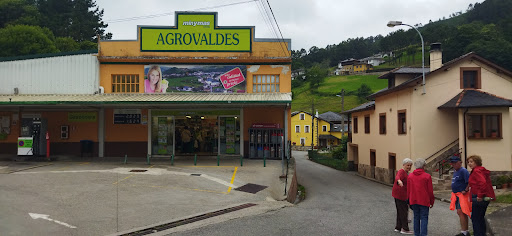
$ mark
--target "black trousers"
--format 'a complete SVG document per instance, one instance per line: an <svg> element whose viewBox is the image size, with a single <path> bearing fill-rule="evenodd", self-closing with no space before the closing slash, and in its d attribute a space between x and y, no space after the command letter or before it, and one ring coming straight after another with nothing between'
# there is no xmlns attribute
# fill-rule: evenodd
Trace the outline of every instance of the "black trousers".
<svg viewBox="0 0 512 236"><path fill-rule="evenodd" d="M472 206L472 213L471 218L473 226L474 234L474 236L485 236L486 234L486 224L484 216L489 203L488 201L483 201L479 202L473 201Z"/></svg>
<svg viewBox="0 0 512 236"><path fill-rule="evenodd" d="M395 198L395 203L397 212L396 223L395 229L399 230L404 229L405 231L409 231L408 222L408 210L409 208L407 202Z"/></svg>

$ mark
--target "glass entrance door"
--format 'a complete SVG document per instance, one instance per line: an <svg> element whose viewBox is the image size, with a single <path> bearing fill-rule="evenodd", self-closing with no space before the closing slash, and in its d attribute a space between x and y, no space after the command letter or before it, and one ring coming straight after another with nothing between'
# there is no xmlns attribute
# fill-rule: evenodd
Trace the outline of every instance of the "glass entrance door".
<svg viewBox="0 0 512 236"><path fill-rule="evenodd" d="M169 155L173 154L174 146L174 118L171 116L157 116L152 118L152 130L151 134L152 148L152 155Z"/></svg>
<svg viewBox="0 0 512 236"><path fill-rule="evenodd" d="M231 116L227 117L221 116L219 118L219 137L220 155L240 155L240 119L236 116Z"/></svg>

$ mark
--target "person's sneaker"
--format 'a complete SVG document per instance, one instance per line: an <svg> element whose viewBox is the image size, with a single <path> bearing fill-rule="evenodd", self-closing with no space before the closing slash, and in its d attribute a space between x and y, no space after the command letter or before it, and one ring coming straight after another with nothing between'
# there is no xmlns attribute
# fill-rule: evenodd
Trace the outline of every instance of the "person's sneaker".
<svg viewBox="0 0 512 236"><path fill-rule="evenodd" d="M402 229L400 232L402 234L406 234L411 235L415 233L412 231L407 231Z"/></svg>
<svg viewBox="0 0 512 236"><path fill-rule="evenodd" d="M401 230L395 229L394 228L394 232L399 232Z"/></svg>

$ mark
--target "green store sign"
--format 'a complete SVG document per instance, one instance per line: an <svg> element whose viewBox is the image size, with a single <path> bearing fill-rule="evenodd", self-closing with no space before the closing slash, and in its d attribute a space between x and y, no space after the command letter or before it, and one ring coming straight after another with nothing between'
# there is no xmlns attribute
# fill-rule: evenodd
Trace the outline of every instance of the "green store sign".
<svg viewBox="0 0 512 236"><path fill-rule="evenodd" d="M141 51L170 51L193 52L251 52L252 48L252 31L253 27L217 27L217 13L179 12L176 15L176 27L140 27L140 37Z"/></svg>

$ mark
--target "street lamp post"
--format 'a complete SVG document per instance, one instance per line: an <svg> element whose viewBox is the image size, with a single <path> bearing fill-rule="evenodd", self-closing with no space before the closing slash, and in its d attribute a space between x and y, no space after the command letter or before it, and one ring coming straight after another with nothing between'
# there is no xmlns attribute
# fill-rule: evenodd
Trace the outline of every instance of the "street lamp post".
<svg viewBox="0 0 512 236"><path fill-rule="evenodd" d="M342 138L343 138L345 130L344 127L344 119L343 115L344 109L344 97L345 91L343 88L341 91L341 95L336 95L337 97L341 97L342 101L341 99L341 124L342 134Z"/></svg>
<svg viewBox="0 0 512 236"><path fill-rule="evenodd" d="M425 85L425 77L424 64L425 66L424 60L425 56L424 55L424 41L422 36L418 29L413 26L406 24L405 24L400 21L389 21L387 25L388 27L392 27L402 25L408 26L416 30L420 37L422 45L422 75L423 79L422 84L423 90L423 94L426 94Z"/></svg>

